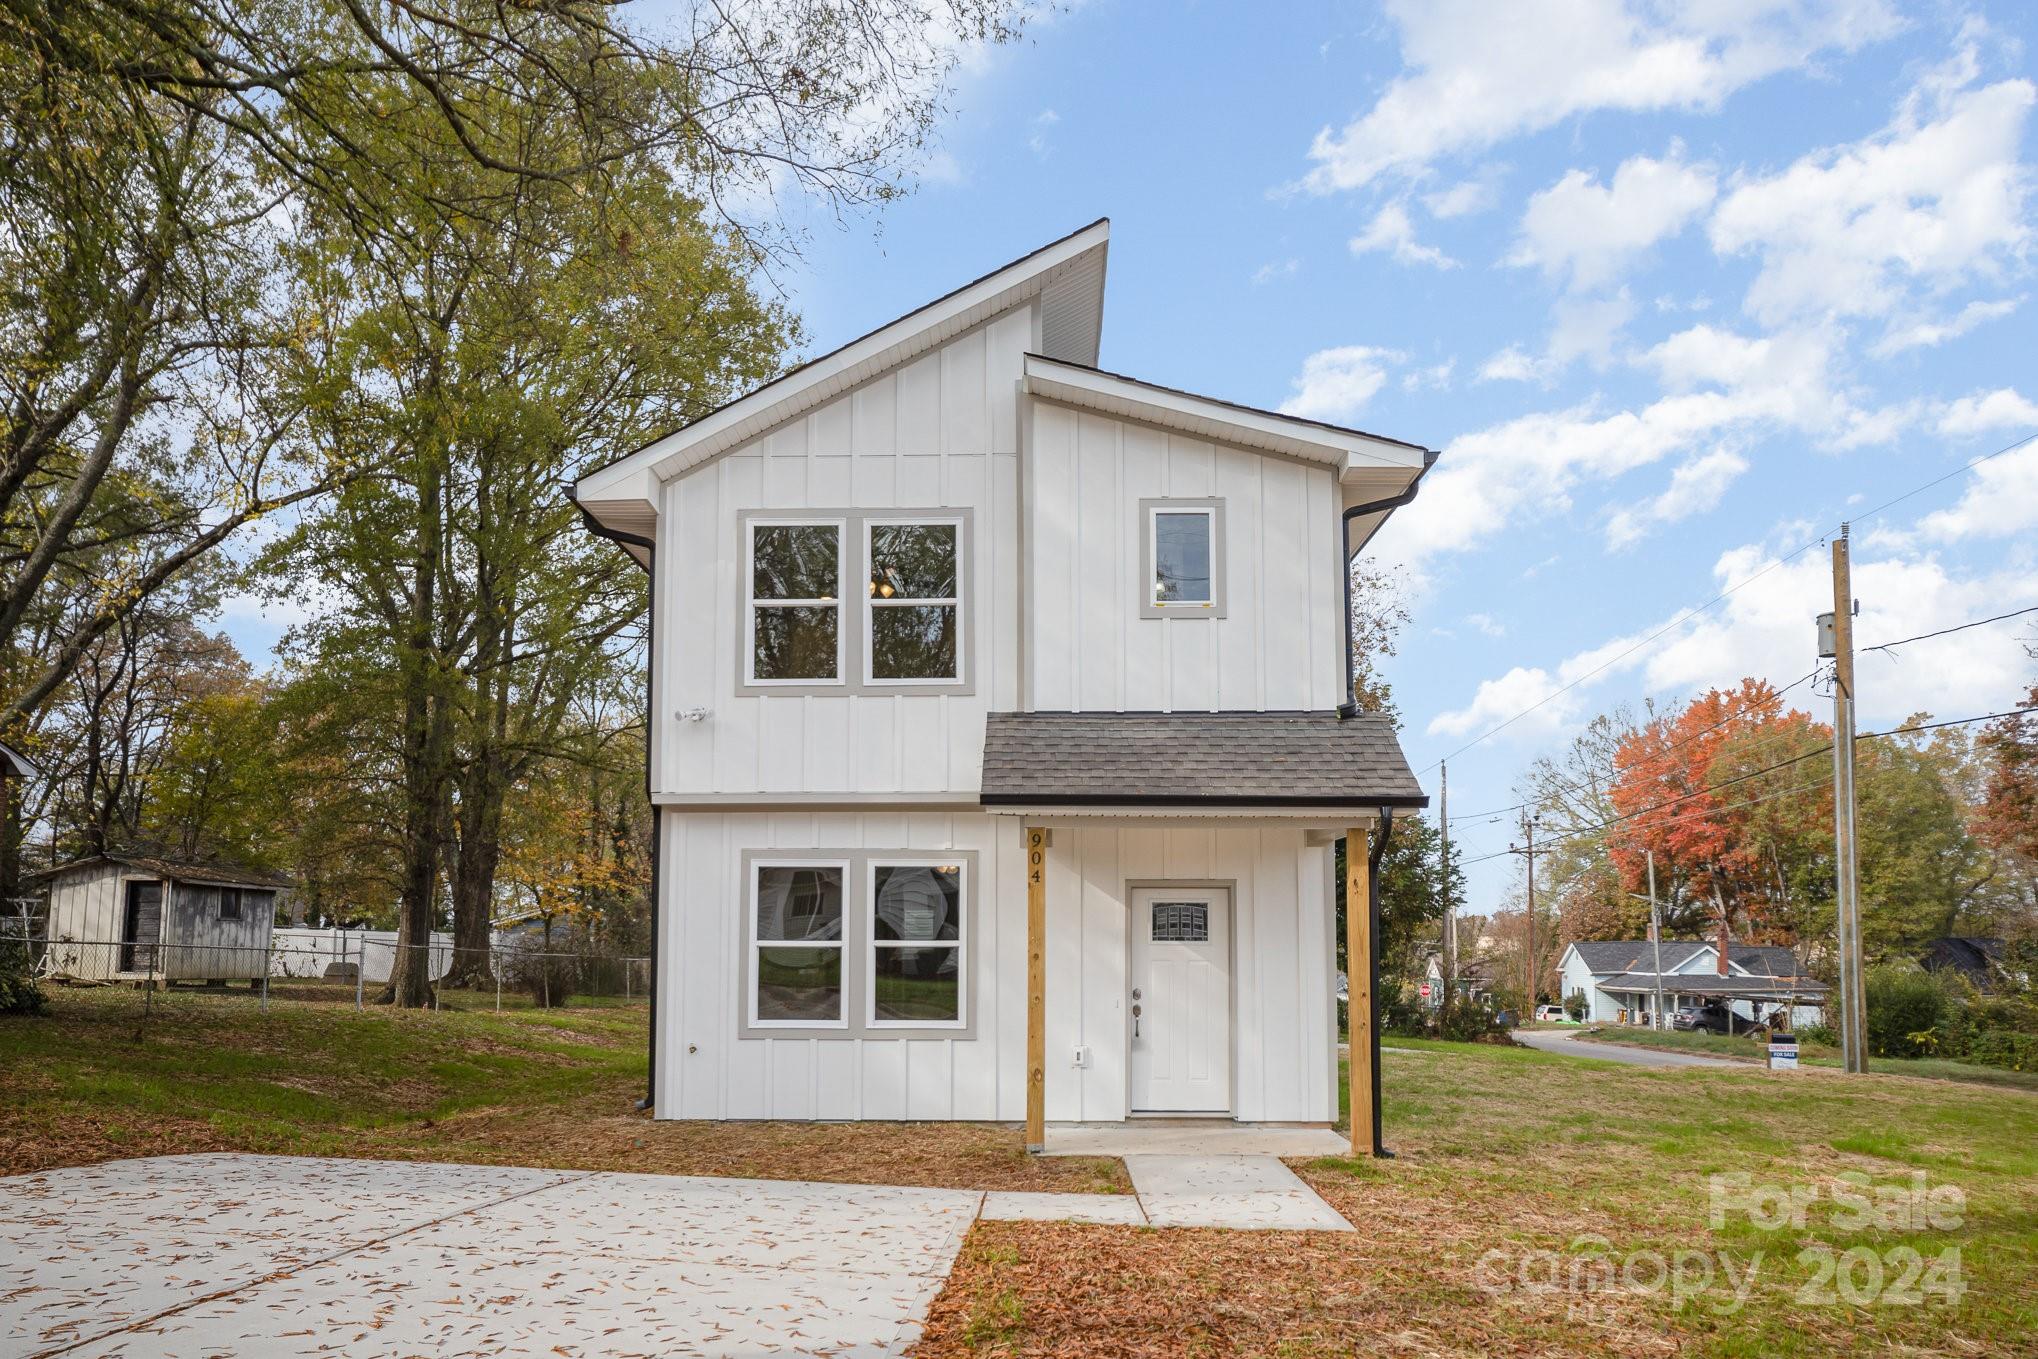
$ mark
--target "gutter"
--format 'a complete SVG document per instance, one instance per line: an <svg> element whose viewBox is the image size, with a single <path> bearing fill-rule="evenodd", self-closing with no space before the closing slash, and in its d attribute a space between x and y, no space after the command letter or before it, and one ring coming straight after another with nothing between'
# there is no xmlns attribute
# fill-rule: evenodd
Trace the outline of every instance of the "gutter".
<svg viewBox="0 0 2038 1359"><path fill-rule="evenodd" d="M1369 1040L1372 1050L1370 1064L1373 1156L1392 1160L1394 1154L1384 1147L1382 1123L1379 954L1381 885L1380 868L1393 828L1393 808L1383 804L1378 810L1379 830L1369 854L1368 899L1370 955L1368 961L1370 977L1369 994ZM1352 903L1347 902L1347 910L1352 909Z"/></svg>
<svg viewBox="0 0 2038 1359"><path fill-rule="evenodd" d="M1424 477L1440 456L1439 450L1425 450L1423 466L1407 487L1397 495L1361 504L1343 512L1341 523L1344 549L1342 564L1344 614L1344 697L1336 710L1341 720L1355 717L1359 711L1355 697L1355 658L1351 628L1352 597L1350 571L1350 560L1371 538L1354 545L1351 540L1351 525L1356 518L1405 506L1414 500Z"/></svg>
<svg viewBox="0 0 2038 1359"><path fill-rule="evenodd" d="M651 785L651 745L656 729L653 712L657 639L656 575L649 562L638 563L647 574L649 616L646 676L646 740L645 793L652 816L650 852L650 955L648 972L649 1018L647 1041L647 1083L644 1097L633 1108L656 1116L657 1056L659 1025L659 927L662 910L661 842L663 837L664 811L655 799ZM655 562L656 540L605 526L576 501L584 528L592 534L620 544L642 548Z"/></svg>

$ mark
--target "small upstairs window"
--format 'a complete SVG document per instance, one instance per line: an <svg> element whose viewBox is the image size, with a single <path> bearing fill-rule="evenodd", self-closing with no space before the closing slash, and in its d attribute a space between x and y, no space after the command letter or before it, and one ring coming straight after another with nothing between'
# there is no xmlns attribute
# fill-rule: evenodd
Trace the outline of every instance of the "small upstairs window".
<svg viewBox="0 0 2038 1359"><path fill-rule="evenodd" d="M841 581L843 524L839 521L751 521L747 546L749 682L761 685L839 683L842 677Z"/></svg>
<svg viewBox="0 0 2038 1359"><path fill-rule="evenodd" d="M1143 555L1146 569L1142 614L1147 617L1184 616L1222 617L1222 502L1214 500L1147 500L1141 502Z"/></svg>

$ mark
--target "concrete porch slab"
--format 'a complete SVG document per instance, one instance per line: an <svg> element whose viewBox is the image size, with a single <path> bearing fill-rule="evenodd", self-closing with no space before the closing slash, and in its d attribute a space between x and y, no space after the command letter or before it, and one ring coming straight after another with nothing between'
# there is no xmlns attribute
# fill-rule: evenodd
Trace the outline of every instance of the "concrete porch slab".
<svg viewBox="0 0 2038 1359"><path fill-rule="evenodd" d="M1151 1225L1158 1227L1211 1227L1349 1232L1355 1229L1278 1159L1262 1155L1175 1156L1159 1155L1128 1155L1123 1159Z"/></svg>
<svg viewBox="0 0 2038 1359"><path fill-rule="evenodd" d="M991 1221L1063 1221L1098 1224L1144 1226L1148 1219L1135 1195L1123 1195L1006 1191L986 1192L979 1217Z"/></svg>
<svg viewBox="0 0 2038 1359"><path fill-rule="evenodd" d="M1137 1155L1314 1157L1350 1153L1347 1138L1324 1127L1284 1126L1242 1124L1220 1119L1137 1119L1110 1123L1048 1125L1042 1155L1058 1156L1129 1157Z"/></svg>

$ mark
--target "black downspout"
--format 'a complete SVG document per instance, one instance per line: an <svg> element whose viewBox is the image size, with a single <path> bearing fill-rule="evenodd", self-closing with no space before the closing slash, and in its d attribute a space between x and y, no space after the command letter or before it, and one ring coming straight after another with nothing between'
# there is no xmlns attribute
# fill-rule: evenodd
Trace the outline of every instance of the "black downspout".
<svg viewBox="0 0 2038 1359"><path fill-rule="evenodd" d="M1381 1099L1382 1095L1381 1073L1379 941L1380 937L1381 865L1393 827L1393 807L1382 806L1378 809L1379 827L1369 854L1368 900L1370 954L1369 961L1369 1040L1373 1051L1370 1064L1373 1156L1392 1159L1395 1154L1385 1148L1383 1139Z"/></svg>
<svg viewBox="0 0 2038 1359"><path fill-rule="evenodd" d="M1439 457L1438 450L1426 450L1423 468L1403 491L1394 496L1362 504L1344 511L1341 523L1343 547L1342 568L1344 613L1343 671L1344 687L1343 700L1336 710L1341 720L1357 715L1355 659L1351 630L1352 601L1350 563L1356 549L1350 539L1350 527L1355 518L1405 506L1416 497L1423 477Z"/></svg>
<svg viewBox="0 0 2038 1359"><path fill-rule="evenodd" d="M652 817L650 853L650 954L647 984L649 1007L646 1094L634 1107L655 1114L656 1104L659 1016L659 925L662 912L661 875L662 810L655 801L651 784L651 744L657 729L653 710L657 636L655 540L603 526L584 507L580 509L584 527L593 534L621 544L643 548L652 560L642 565L647 574L649 614L646 679L646 743L645 790Z"/></svg>

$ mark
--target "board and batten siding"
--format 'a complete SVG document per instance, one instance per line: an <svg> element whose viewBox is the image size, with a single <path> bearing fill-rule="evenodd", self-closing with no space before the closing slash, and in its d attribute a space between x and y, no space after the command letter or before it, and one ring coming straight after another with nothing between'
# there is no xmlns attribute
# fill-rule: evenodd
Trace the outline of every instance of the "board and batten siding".
<svg viewBox="0 0 2038 1359"><path fill-rule="evenodd" d="M1341 702L1339 491L1330 467L1223 446L1113 417L1037 400L1031 410L1027 494L1028 709L1045 711L1329 710ZM1141 617L1148 583L1140 501L1154 498L1221 499L1224 507L1224 616Z"/></svg>
<svg viewBox="0 0 2038 1359"><path fill-rule="evenodd" d="M665 900L658 972L669 982L660 1006L658 1117L691 1119L894 1120L1017 1120L1025 1115L1026 935L1023 829L1019 819L972 812L673 812L664 814L661 872ZM1128 883L1162 879L1224 881L1234 885L1234 1115L1245 1120L1327 1122L1335 1117L1331 862L1328 848L1306 846L1300 830L1172 828L1155 826L1055 829L1048 867L1047 1118L1056 1121L1121 1119L1127 1112ZM741 1031L749 894L742 861L746 849L796 856L805 850L975 851L975 938L967 947L974 1027L970 1038L743 1038ZM1076 1047L1089 1048L1090 1065L1075 1066Z"/></svg>
<svg viewBox="0 0 2038 1359"><path fill-rule="evenodd" d="M1035 343L1036 307L1014 309L665 485L655 561L659 659L654 671L652 785L655 794L974 792L979 787L985 712L1017 707L1019 380L1024 352ZM972 517L963 628L968 695L758 694L739 691L744 603L742 517L748 510L794 515L803 510L968 509ZM861 627L859 583L847 581L842 626ZM677 712L700 709L709 715L699 723L677 720Z"/></svg>
<svg viewBox="0 0 2038 1359"><path fill-rule="evenodd" d="M50 966L64 975L101 981L117 976L125 896L124 881L132 875L117 864L102 864L57 876L52 882L46 932L50 939Z"/></svg>

